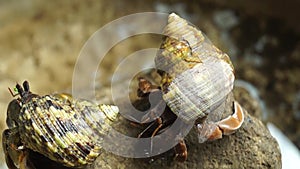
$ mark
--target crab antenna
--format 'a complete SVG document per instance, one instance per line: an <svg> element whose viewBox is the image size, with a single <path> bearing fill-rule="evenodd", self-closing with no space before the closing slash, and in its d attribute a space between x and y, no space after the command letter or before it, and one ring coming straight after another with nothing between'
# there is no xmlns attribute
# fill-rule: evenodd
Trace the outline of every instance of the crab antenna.
<svg viewBox="0 0 300 169"><path fill-rule="evenodd" d="M18 95L20 94L18 93L16 93L12 92L11 88L8 87L8 89L11 95L14 97Z"/></svg>
<svg viewBox="0 0 300 169"><path fill-rule="evenodd" d="M23 87L25 92L29 92L29 85L28 81L25 80L23 83Z"/></svg>

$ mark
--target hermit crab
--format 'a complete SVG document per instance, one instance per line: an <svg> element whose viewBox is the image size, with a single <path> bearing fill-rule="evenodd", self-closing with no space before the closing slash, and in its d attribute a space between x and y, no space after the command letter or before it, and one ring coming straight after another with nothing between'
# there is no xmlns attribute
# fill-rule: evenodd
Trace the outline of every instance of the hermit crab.
<svg viewBox="0 0 300 169"><path fill-rule="evenodd" d="M10 90L13 96L19 95L20 97L11 101L8 107L7 114L7 118L6 122L9 129L4 130L2 138L3 147L6 157L6 163L10 169L24 168L28 168L27 156L28 150L36 152L58 163L68 167L72 167L81 168L91 163L95 160L102 150L101 145L102 136L107 134L110 131L108 125L115 119L118 114L118 107L111 105L98 105L90 101L75 99L67 94L57 94L40 96L29 91L29 83L24 80L23 87L17 83L15 88L17 93L15 94Z"/></svg>
<svg viewBox="0 0 300 169"><path fill-rule="evenodd" d="M144 78L139 78L139 86L138 93L140 97L146 97L153 92L161 91L163 100L171 111L179 118L188 123L194 123L198 133L198 139L200 143L211 140L222 138L222 135L228 135L234 133L242 124L244 120L244 115L243 110L237 101L227 99L231 96L235 77L233 66L228 55L216 48L200 30L172 12L169 16L167 25L164 30L165 36L155 59L155 63L157 71L161 78L159 86L154 85ZM184 142L180 141L177 147L176 156L185 161L187 153ZM173 120L160 116L156 122L158 127L154 130L152 135L156 134L165 124ZM228 115L225 114L225 107L229 105L231 108Z"/></svg>

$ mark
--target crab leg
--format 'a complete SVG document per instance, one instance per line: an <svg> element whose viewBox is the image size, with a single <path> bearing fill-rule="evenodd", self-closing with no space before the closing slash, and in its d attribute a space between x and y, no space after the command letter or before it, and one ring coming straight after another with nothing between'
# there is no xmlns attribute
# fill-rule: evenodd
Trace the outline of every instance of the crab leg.
<svg viewBox="0 0 300 169"><path fill-rule="evenodd" d="M181 139L178 144L174 147L175 153L175 159L180 162L183 162L187 160L187 156L188 154L186 145L184 140L182 139Z"/></svg>
<svg viewBox="0 0 300 169"><path fill-rule="evenodd" d="M138 86L139 86L138 91L138 96L141 97L142 97L148 94L153 92L160 91L159 86L154 85L149 81L142 77L139 77L138 80L139 81Z"/></svg>

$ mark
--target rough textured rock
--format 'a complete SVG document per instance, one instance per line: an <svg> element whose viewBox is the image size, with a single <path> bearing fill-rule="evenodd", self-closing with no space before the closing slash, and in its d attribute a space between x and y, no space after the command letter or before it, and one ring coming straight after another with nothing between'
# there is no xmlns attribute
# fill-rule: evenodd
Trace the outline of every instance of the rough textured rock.
<svg viewBox="0 0 300 169"><path fill-rule="evenodd" d="M97 160L95 164L91 168L133 168L176 168L180 169L195 168L259 168L281 168L281 156L278 144L277 143L263 123L258 119L252 116L248 113L246 113L244 124L242 126L236 133L229 136L226 136L222 139L201 144L198 143L196 130L192 129L185 140L188 148L188 160L183 163L178 162L173 159L174 155L174 151L172 149L165 153L156 157L147 159L131 159L118 157L110 153L104 152ZM248 105L244 105L252 110L259 111L249 103L255 101L250 99L251 100L245 100L241 102Z"/></svg>
<svg viewBox="0 0 300 169"><path fill-rule="evenodd" d="M215 141L202 144L199 144L194 130L190 133L186 139L188 148L188 159L185 163L180 163L172 159L173 152L171 151L163 154L161 158L155 159L124 159L108 153L103 153L98 159L94 167L91 168L133 168L179 168L230 168L281 168L281 155L277 143L263 124L257 119L247 114L245 121L245 123L240 130L231 136L227 136L220 140Z"/></svg>

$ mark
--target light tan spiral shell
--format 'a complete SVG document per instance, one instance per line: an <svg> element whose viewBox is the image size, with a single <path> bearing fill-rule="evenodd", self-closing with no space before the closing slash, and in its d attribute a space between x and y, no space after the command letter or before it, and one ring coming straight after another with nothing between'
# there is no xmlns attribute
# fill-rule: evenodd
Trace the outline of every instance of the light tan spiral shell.
<svg viewBox="0 0 300 169"><path fill-rule="evenodd" d="M227 54L224 53L218 49L204 36L200 30L190 24L185 20L174 14L169 15L167 27L166 25L164 32L166 36L160 50L155 59L156 68L163 71L162 76L163 78L161 83L163 92L163 98L174 113L185 121L192 121L205 116L219 107L229 93L233 88L234 78L233 67Z"/></svg>

